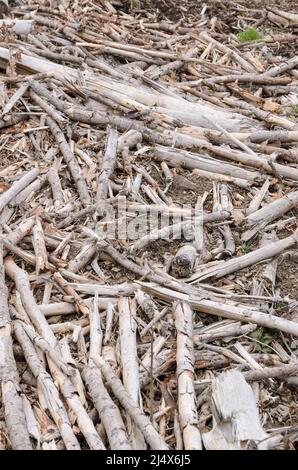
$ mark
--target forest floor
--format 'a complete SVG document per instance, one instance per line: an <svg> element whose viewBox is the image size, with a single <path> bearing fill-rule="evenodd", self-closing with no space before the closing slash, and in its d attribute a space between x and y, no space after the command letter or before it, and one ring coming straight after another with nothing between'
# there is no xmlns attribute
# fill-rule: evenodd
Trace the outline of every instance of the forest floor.
<svg viewBox="0 0 298 470"><path fill-rule="evenodd" d="M147 0L41 1L36 4L29 1L10 1L0 25L0 449L208 449L298 449L298 225L298 9L296 0L248 1Z"/></svg>

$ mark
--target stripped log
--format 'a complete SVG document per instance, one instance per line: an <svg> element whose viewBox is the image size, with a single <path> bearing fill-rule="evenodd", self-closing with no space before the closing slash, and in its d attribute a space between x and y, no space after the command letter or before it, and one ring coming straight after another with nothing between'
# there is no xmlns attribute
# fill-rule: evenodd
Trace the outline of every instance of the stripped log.
<svg viewBox="0 0 298 470"><path fill-rule="evenodd" d="M194 370L193 333L193 312L189 304L183 302L174 306L174 312L175 324L177 332L177 353L176 357L177 367L178 397L178 402L179 420L182 432L185 450L202 450L201 436L198 426L198 416L195 401L194 378Z"/></svg>
<svg viewBox="0 0 298 470"><path fill-rule="evenodd" d="M25 416L20 392L19 377L17 368L13 352L13 346L11 334L11 321L8 306L7 289L5 283L2 252L3 254L2 240L0 240L0 379L2 400L4 411L5 420L9 437L11 444L13 450L31 450L32 446L26 424Z"/></svg>

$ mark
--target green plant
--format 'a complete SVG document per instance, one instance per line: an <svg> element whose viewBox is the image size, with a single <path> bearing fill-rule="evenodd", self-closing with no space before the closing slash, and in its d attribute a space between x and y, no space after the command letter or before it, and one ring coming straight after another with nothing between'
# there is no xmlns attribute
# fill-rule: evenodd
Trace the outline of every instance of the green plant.
<svg viewBox="0 0 298 470"><path fill-rule="evenodd" d="M277 311L281 311L285 310L289 307L289 303L286 301L281 300L281 301L276 302L275 305L275 310Z"/></svg>
<svg viewBox="0 0 298 470"><path fill-rule="evenodd" d="M270 345L272 341L272 336L261 328L258 328L258 329L254 331L247 336L249 336L256 341L256 351L265 353L271 351Z"/></svg>
<svg viewBox="0 0 298 470"><path fill-rule="evenodd" d="M130 0L130 5L131 9L140 9L140 0Z"/></svg>
<svg viewBox="0 0 298 470"><path fill-rule="evenodd" d="M239 249L242 254L245 254L249 252L250 250L249 246L247 245L249 244L243 243L241 244Z"/></svg>
<svg viewBox="0 0 298 470"><path fill-rule="evenodd" d="M298 115L298 104L296 104L292 106L292 110L293 114Z"/></svg>
<svg viewBox="0 0 298 470"><path fill-rule="evenodd" d="M262 34L256 29L254 28L248 28L243 31L239 32L237 36L238 36L238 40L243 43L244 42L249 42L258 40L263 38Z"/></svg>

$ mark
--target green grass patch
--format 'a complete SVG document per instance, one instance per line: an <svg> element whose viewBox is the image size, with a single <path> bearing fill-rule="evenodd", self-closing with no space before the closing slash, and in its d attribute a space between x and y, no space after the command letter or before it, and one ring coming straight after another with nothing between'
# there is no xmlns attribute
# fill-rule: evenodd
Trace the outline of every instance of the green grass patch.
<svg viewBox="0 0 298 470"><path fill-rule="evenodd" d="M249 42L258 40L263 38L262 34L256 29L254 28L248 28L241 32L239 32L237 36L239 41L243 43L244 42Z"/></svg>
<svg viewBox="0 0 298 470"><path fill-rule="evenodd" d="M297 115L298 117L298 104L292 106L292 110L293 114Z"/></svg>

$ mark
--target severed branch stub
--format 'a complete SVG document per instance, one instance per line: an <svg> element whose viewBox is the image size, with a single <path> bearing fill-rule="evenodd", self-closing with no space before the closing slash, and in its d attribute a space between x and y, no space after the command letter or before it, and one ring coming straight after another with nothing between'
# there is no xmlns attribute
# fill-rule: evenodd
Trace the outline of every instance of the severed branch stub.
<svg viewBox="0 0 298 470"><path fill-rule="evenodd" d="M171 265L171 273L174 277L181 278L185 278L189 277L192 273L195 262L197 255L196 249L191 245L183 245L178 251L172 260Z"/></svg>

